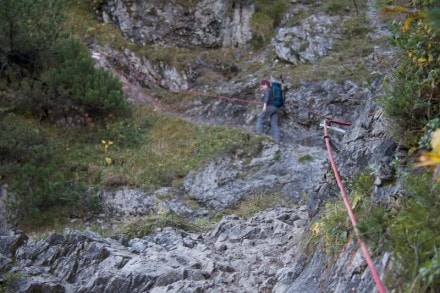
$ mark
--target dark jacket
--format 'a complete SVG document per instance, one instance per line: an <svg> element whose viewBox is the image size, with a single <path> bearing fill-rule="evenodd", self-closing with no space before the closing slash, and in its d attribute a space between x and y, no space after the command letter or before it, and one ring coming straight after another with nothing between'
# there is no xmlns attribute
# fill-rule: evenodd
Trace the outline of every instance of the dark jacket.
<svg viewBox="0 0 440 293"><path fill-rule="evenodd" d="M264 91L264 95L263 98L264 102L268 107L268 105L272 105L273 104L272 101L273 101L272 96L272 92L270 88L268 88Z"/></svg>

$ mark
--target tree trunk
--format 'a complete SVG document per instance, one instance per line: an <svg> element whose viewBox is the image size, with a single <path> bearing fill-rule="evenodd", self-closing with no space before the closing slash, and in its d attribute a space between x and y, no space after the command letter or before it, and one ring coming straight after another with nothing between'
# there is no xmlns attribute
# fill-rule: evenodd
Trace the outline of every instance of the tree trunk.
<svg viewBox="0 0 440 293"><path fill-rule="evenodd" d="M359 11L356 1L357 0L353 0L353 3L356 10L356 15L359 15Z"/></svg>

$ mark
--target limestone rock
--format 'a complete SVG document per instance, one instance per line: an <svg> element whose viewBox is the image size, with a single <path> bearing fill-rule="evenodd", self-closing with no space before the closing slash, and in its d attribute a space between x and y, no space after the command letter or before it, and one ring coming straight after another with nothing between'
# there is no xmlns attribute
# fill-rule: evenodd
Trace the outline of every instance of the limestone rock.
<svg viewBox="0 0 440 293"><path fill-rule="evenodd" d="M274 44L277 56L282 60L295 64L308 62L310 63L314 63L323 57L327 55L329 50L333 49L334 41L339 35L336 22L341 20L322 14L318 14L316 15L312 15L295 26L280 28L274 41Z"/></svg>
<svg viewBox="0 0 440 293"><path fill-rule="evenodd" d="M203 0L193 4L182 5L175 2L154 0L146 1L125 1L107 0L100 8L99 14L105 22L111 22L118 26L126 38L143 45L150 44L170 45L180 47L201 47L210 48L226 46L240 46L246 44L252 37L250 25L250 20L254 11L253 1L211 0Z"/></svg>

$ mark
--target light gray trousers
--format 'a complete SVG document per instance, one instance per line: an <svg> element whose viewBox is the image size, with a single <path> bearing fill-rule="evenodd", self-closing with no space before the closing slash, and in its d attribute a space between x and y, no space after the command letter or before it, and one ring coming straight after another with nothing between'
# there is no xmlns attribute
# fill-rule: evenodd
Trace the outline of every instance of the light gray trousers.
<svg viewBox="0 0 440 293"><path fill-rule="evenodd" d="M263 133L264 124L267 119L270 118L271 130L274 141L279 142L280 140L280 132L278 124L278 108L272 105L268 105L265 112L261 112L259 116L258 117L256 124L256 132L261 133Z"/></svg>

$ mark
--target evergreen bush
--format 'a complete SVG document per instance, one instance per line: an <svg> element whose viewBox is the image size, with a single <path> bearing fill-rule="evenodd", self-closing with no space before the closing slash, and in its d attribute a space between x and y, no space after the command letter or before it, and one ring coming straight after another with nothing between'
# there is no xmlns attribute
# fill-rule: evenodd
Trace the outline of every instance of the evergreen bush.
<svg viewBox="0 0 440 293"><path fill-rule="evenodd" d="M85 47L77 41L72 39L68 39L62 42L57 58L56 65L42 73L42 81L45 86L43 95L45 95L47 103L41 107L50 107L51 111L57 116L73 111L78 112L79 115L87 117L89 115L94 118L100 118L104 117L110 113L122 114L129 110L128 104L124 99L120 82L106 71L102 69L95 69L94 64Z"/></svg>
<svg viewBox="0 0 440 293"><path fill-rule="evenodd" d="M0 181L9 185L8 190L15 195L11 208L16 212L18 222L31 223L38 226L45 223L49 216L47 212L61 207L73 211L79 200L85 196L85 188L80 184L75 184L70 180L68 171L63 168L62 158L60 158L57 142L49 139L50 135L45 130L34 123L13 114L9 114L0 119L0 163Z"/></svg>
<svg viewBox="0 0 440 293"><path fill-rule="evenodd" d="M95 69L94 64L85 47L80 42L62 35L62 25L64 18L62 12L64 1L22 1L0 0L0 7L5 8L0 10L0 56L2 63L0 74L0 100L2 104L13 109L17 114L32 115L39 120L49 117L53 120L67 118L77 124L91 124L96 120L111 114L120 114L128 112L128 106L123 96L120 84L118 80L102 69Z"/></svg>
<svg viewBox="0 0 440 293"><path fill-rule="evenodd" d="M35 0L31 1L25 0L0 0L0 51L6 52L9 56L19 58L23 62L35 60L26 60L25 57L30 57L32 53L34 58L38 54L43 53L51 49L61 34L64 17L61 12L64 6L65 0L50 1L44 0Z"/></svg>

